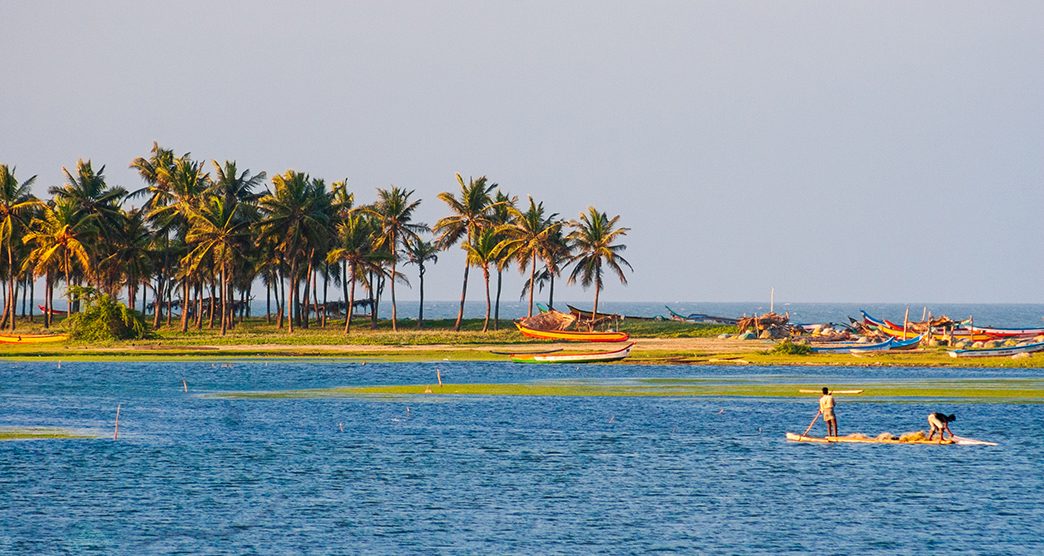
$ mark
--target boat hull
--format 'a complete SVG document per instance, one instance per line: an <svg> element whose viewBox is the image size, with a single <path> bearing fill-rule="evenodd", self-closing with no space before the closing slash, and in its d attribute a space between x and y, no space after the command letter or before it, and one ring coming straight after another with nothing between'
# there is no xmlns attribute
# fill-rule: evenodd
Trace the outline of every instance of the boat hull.
<svg viewBox="0 0 1044 556"><path fill-rule="evenodd" d="M1026 354L1044 351L1044 342L1020 346L1016 346L996 348L957 350L948 352L950 356L955 358L974 357L998 357L1011 356L1025 353Z"/></svg>
<svg viewBox="0 0 1044 556"><path fill-rule="evenodd" d="M518 363L542 363L546 364L555 363L567 363L571 364L580 363L601 363L621 360L629 356L630 352L635 343L632 343L618 350L602 352L564 353L535 354L525 355L518 354L511 357L512 361Z"/></svg>
<svg viewBox="0 0 1044 556"><path fill-rule="evenodd" d="M559 331L533 329L525 326L518 322L515 322L516 327L525 336L530 338L548 340L576 342L620 342L627 341L630 337L628 333L624 332L586 332L557 330Z"/></svg>
<svg viewBox="0 0 1044 556"><path fill-rule="evenodd" d="M0 335L0 344L33 344L56 343L64 342L68 340L68 335L56 335L40 336L26 335L21 336L13 335Z"/></svg>
<svg viewBox="0 0 1044 556"><path fill-rule="evenodd" d="M926 445L956 445L958 442L951 440L918 440L904 441L889 439L881 439L869 437L865 438L857 438L843 436L837 437L816 437L787 432L786 437L787 441L796 442L827 444L849 443L856 444L904 444L913 445L917 444Z"/></svg>

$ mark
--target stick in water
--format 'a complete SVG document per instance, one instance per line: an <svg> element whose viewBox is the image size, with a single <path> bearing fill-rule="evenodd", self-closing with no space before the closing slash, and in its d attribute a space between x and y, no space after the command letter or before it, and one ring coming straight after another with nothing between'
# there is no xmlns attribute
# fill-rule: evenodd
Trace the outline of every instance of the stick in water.
<svg viewBox="0 0 1044 556"><path fill-rule="evenodd" d="M800 437L802 437L806 436L821 415L821 411L818 411L817 413L808 427L804 432Z"/></svg>
<svg viewBox="0 0 1044 556"><path fill-rule="evenodd" d="M441 376L439 368L436 368L436 372L438 384L440 387L444 384L442 384Z"/></svg>
<svg viewBox="0 0 1044 556"><path fill-rule="evenodd" d="M118 440L119 428L119 419L121 407L121 404L118 404L116 414L115 424L114 437L114 441Z"/></svg>
<svg viewBox="0 0 1044 556"><path fill-rule="evenodd" d="M187 384L187 380L183 378L182 383L183 381L183 390L186 394L188 391Z"/></svg>

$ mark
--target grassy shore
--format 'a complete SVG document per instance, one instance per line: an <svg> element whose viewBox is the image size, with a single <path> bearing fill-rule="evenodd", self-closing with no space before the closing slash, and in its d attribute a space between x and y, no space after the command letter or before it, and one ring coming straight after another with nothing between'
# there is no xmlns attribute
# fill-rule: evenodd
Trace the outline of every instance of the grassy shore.
<svg viewBox="0 0 1044 556"><path fill-rule="evenodd" d="M822 387L822 383L766 383L743 379L699 378L678 379L638 379L626 382L570 381L546 381L506 384L418 384L371 386L265 392L231 392L212 395L219 398L262 399L421 395L592 397L719 397L808 398L809 394L799 393L802 389L815 391ZM864 394L843 396L849 399L949 399L972 402L1044 403L1044 379L951 379L927 381L917 380L890 380L886 382L868 382L830 383L836 390L854 389L864 390Z"/></svg>
<svg viewBox="0 0 1044 556"><path fill-rule="evenodd" d="M193 327L183 334L177 326L160 328L153 339L99 345L70 342L62 344L0 344L0 358L11 360L130 360L147 361L189 358L207 359L293 357L332 358L396 362L431 361L502 361L507 359L503 352L523 352L543 349L584 350L610 349L608 345L558 344L525 338L506 320L502 321L500 329L482 333L480 319L467 319L460 333L452 330L453 320L426 321L424 329L417 329L415 321L401 320L398 332L391 332L389 321L379 321L373 329L367 319L355 321L350 335L343 334L343 322L330 322L325 329L314 324L308 328L298 328L291 335L260 318L252 318L239 325L224 336L205 326L201 331ZM697 325L667 321L625 321L620 328L631 334L636 346L624 364L868 366L919 366L1033 368L1044 367L1044 354L1015 358L951 359L943 348L856 356L846 353L803 355L769 353L775 343L767 340L718 339L717 335L735 331L731 326ZM36 324L24 323L17 331L22 335L45 333L37 319Z"/></svg>

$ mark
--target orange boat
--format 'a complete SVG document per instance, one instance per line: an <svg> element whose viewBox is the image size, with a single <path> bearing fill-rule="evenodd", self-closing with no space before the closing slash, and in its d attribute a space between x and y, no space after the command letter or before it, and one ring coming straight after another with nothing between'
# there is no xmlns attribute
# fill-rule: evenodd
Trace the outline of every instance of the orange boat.
<svg viewBox="0 0 1044 556"><path fill-rule="evenodd" d="M624 332L589 332L562 330L544 330L529 328L518 322L514 322L516 326L523 335L531 338L548 340L578 342L620 342L627 341L630 337L628 333Z"/></svg>

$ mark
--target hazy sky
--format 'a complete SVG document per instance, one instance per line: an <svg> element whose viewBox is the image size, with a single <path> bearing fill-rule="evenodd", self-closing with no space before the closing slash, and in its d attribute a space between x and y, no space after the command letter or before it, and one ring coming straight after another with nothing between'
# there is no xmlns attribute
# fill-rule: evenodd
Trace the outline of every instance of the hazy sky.
<svg viewBox="0 0 1044 556"><path fill-rule="evenodd" d="M241 166L274 174L293 168L330 181L347 177L358 198L370 202L375 188L397 183L423 198L421 218L431 223L444 213L436 193L457 188L452 174L485 175L524 200L528 193L570 219L590 204L616 215L631 229L626 255L636 269L627 288L611 280L603 300L761 300L775 287L778 301L1042 302L1044 178L1044 2L285 2L23 2L0 0L0 68L0 161L17 166L19 178L38 174L37 193L61 182L61 169L82 157L107 166L108 181L134 190L142 184L128 164L154 142L203 159L236 159ZM463 257L456 248L428 273L427 297L453 300L458 294ZM592 293L573 288L557 294L560 299L588 299ZM504 297L512 298L523 279L513 272Z"/></svg>

